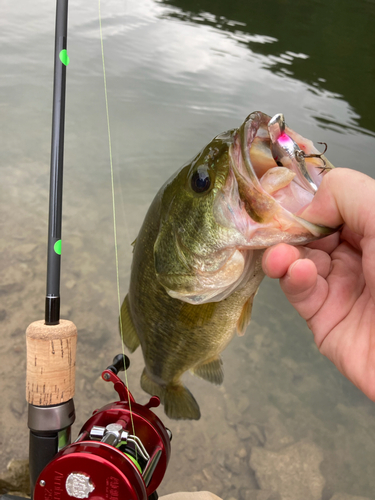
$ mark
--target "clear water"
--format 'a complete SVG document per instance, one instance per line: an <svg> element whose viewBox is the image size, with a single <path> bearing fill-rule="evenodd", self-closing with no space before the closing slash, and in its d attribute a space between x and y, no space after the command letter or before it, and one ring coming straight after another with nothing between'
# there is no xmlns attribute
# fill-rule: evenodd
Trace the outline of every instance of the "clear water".
<svg viewBox="0 0 375 500"><path fill-rule="evenodd" d="M102 14L116 191L121 296L127 292L132 245L148 206L160 185L180 166L220 132L240 125L250 111L283 112L290 126L310 139L328 143L327 157L336 165L353 168L374 176L373 156L375 143L374 104L374 37L375 3L371 0L315 1L268 0L248 2L199 1L102 0ZM265 280L256 299L252 322L245 336L234 340L224 353L225 381L220 389L187 374L185 381L201 405L202 417L199 422L172 422L158 409L158 413L173 433L173 459L158 494L182 490L206 489L226 498L249 499L251 491L260 487L248 462L255 446L276 451L304 439L315 444L324 457L319 470L325 481L321 499L328 500L337 492L375 498L375 406L318 353L307 327L282 296L277 283ZM40 0L36 3L1 1L0 40L0 222L1 226L0 305L0 364L2 404L0 410L0 471L10 458L27 458L27 409L24 397L25 371L24 332L28 324L43 317L45 281L55 5L50 1ZM121 349L117 328L117 301L108 146L97 3L71 0L69 7L68 67L63 221L62 316L76 323L79 333L75 433L92 412L115 397L98 379L101 371ZM130 389L142 404L148 400L138 385L143 364L140 351L131 356Z"/></svg>

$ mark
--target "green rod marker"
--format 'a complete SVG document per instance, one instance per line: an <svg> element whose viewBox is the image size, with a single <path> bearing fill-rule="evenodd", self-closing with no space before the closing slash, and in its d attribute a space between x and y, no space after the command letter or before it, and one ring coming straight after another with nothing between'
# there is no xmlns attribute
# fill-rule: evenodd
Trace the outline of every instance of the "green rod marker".
<svg viewBox="0 0 375 500"><path fill-rule="evenodd" d="M64 49L60 51L59 56L60 59L62 63L66 66L69 64L70 60L68 56L67 51L68 50Z"/></svg>
<svg viewBox="0 0 375 500"><path fill-rule="evenodd" d="M54 245L54 250L56 254L61 255L61 239L57 241L56 241Z"/></svg>

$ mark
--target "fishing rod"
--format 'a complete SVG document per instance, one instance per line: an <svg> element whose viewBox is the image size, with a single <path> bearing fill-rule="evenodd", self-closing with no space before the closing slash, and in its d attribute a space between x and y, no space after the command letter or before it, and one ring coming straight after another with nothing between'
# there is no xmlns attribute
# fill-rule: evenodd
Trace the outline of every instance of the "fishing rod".
<svg viewBox="0 0 375 500"><path fill-rule="evenodd" d="M48 229L47 260L47 276L44 320L34 322L26 329L27 357L26 396L28 404L28 426L30 430L29 455L31 490L33 492L36 481L40 473L62 447L70 443L71 426L76 418L73 399L75 388L75 370L77 330L72 322L60 318L61 238L65 112L66 71L69 60L67 48L68 0L56 0L56 8L52 126L50 174L49 214Z"/></svg>
<svg viewBox="0 0 375 500"><path fill-rule="evenodd" d="M158 498L156 490L164 476L170 455L171 433L151 409L160 405L159 397L152 396L146 405L137 404L128 388L118 376L118 372L129 368L129 359L123 354L118 354L102 373L103 382L112 382L120 399L95 411L79 432L78 438L71 445L71 427L75 419L74 401L77 330L73 323L60 317L61 232L66 78L66 69L69 62L67 49L68 0L56 0L56 9L53 104L47 261L47 279L44 320L32 322L26 330L27 358L26 397L28 404L28 426L30 431L29 458L31 498L35 500L85 498L105 499L154 500ZM0 500L16 500L21 497L11 495L1 495Z"/></svg>

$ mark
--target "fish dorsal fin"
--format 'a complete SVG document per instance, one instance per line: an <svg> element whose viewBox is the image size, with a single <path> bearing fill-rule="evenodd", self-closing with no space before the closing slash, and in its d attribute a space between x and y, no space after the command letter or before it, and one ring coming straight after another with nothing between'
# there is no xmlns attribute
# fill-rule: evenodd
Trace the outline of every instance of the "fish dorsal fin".
<svg viewBox="0 0 375 500"><path fill-rule="evenodd" d="M239 336L243 336L246 330L246 329L250 322L253 303L256 292L245 302L245 303L243 307L239 318L236 325L237 332Z"/></svg>
<svg viewBox="0 0 375 500"><path fill-rule="evenodd" d="M139 339L132 320L130 314L129 309L128 296L127 294L121 307L120 326L120 334L125 345L129 350L130 352L134 352L140 344L140 340Z"/></svg>

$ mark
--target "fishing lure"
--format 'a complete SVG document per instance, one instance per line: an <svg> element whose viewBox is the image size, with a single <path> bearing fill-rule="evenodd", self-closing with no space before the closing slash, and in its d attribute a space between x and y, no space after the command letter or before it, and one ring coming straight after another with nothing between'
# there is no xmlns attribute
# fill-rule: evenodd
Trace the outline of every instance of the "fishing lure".
<svg viewBox="0 0 375 500"><path fill-rule="evenodd" d="M318 189L315 183L311 177L307 169L305 159L315 157L320 158L324 166L320 167L321 173L328 169L325 160L321 157L327 150L327 143L318 143L325 145L325 149L322 153L312 154L306 154L299 146L285 131L285 119L283 113L278 113L272 117L268 124L268 129L271 142L271 149L273 157L278 165L287 167L296 173L298 182L301 187L314 194Z"/></svg>

